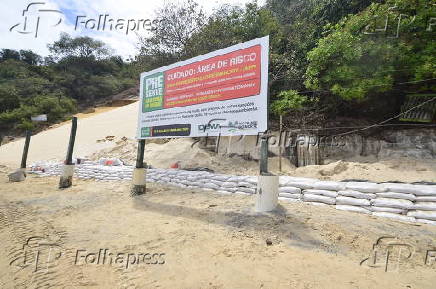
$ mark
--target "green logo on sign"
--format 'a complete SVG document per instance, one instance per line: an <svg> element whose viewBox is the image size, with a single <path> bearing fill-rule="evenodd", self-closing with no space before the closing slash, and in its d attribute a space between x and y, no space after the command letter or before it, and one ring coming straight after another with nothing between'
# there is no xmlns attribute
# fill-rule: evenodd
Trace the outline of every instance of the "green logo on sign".
<svg viewBox="0 0 436 289"><path fill-rule="evenodd" d="M150 127L143 127L141 130L141 137L150 137L151 135L151 131Z"/></svg>
<svg viewBox="0 0 436 289"><path fill-rule="evenodd" d="M148 76L143 79L143 90L144 88L143 95L143 112L147 112L162 109L163 107L164 85L164 72L160 72L152 75Z"/></svg>

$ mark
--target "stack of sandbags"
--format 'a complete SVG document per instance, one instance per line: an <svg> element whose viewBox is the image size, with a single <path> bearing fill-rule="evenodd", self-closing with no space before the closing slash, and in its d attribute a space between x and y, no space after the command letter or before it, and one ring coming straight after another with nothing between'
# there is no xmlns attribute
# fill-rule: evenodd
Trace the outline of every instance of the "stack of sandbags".
<svg viewBox="0 0 436 289"><path fill-rule="evenodd" d="M322 204L331 205L335 205L336 203L336 197L338 196L338 192L334 191L324 190L306 189L308 190L303 190L302 200L305 202L308 202L316 205L320 203Z"/></svg>
<svg viewBox="0 0 436 289"><path fill-rule="evenodd" d="M298 177L284 176L279 177L279 200L294 202L295 201L301 201L303 195L301 190L307 189L311 189L313 188L312 184L318 180L307 178Z"/></svg>
<svg viewBox="0 0 436 289"><path fill-rule="evenodd" d="M384 184L368 183L347 183L347 187L352 187L358 191L371 194L370 205L367 209L371 211L373 216L389 218L399 220L401 221L414 222L414 218L408 217L406 216L407 212L413 205L414 195L412 194L403 194L391 191L389 187Z"/></svg>
<svg viewBox="0 0 436 289"><path fill-rule="evenodd" d="M372 193L364 193L356 191L350 190L340 190L336 199L336 209L347 211L363 213L368 214L372 213L369 207L371 206L371 200L377 196Z"/></svg>
<svg viewBox="0 0 436 289"><path fill-rule="evenodd" d="M407 217L414 218L417 222L436 225L436 186L432 185L422 185L400 184L385 184L385 187L392 191L403 194L412 195L416 198L413 199L413 205L409 209L407 213Z"/></svg>
<svg viewBox="0 0 436 289"><path fill-rule="evenodd" d="M279 200L288 201L297 201L301 200L302 196L302 190L299 188L288 186L281 186L283 187L279 187Z"/></svg>

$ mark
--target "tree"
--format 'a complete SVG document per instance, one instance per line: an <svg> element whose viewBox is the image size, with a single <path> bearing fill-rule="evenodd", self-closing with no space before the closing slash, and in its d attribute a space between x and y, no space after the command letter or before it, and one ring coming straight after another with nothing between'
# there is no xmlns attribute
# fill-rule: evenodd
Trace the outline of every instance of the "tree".
<svg viewBox="0 0 436 289"><path fill-rule="evenodd" d="M205 16L201 7L194 0L186 0L185 2L176 4L168 2L156 12L157 16L160 21L160 25L158 25L156 30L150 32L152 36L148 37L140 36L139 39L140 53L139 60L141 63L150 67L156 67L166 65L182 58L183 51L186 51L189 39L196 32L205 24Z"/></svg>
<svg viewBox="0 0 436 289"><path fill-rule="evenodd" d="M328 26L329 32L308 55L309 65L306 72L307 79L305 83L308 89L326 90L347 100L364 100L368 98L384 95L401 96L406 91L434 91L435 85L425 79L436 79L436 63L435 58L436 48L434 44L434 32L428 30L429 21L436 12L436 7L425 0L389 0L384 4L373 4L359 14L349 16L338 24ZM399 84L405 82L417 82L404 86ZM377 29L383 23L383 30ZM387 29L384 28L387 20Z"/></svg>
<svg viewBox="0 0 436 289"><path fill-rule="evenodd" d="M50 52L54 54L58 59L63 58L73 57L82 58L94 58L98 59L106 57L110 55L110 51L103 42L86 36L73 38L66 33L62 33L59 40L48 46Z"/></svg>
<svg viewBox="0 0 436 289"><path fill-rule="evenodd" d="M22 61L30 65L37 65L41 63L42 63L42 57L35 53L30 50L19 50L21 62Z"/></svg>
<svg viewBox="0 0 436 289"><path fill-rule="evenodd" d="M15 51L16 50L6 49L2 49L2 51L0 53L1 59L2 61L9 60L15 60L19 61L20 60L20 56L19 52Z"/></svg>
<svg viewBox="0 0 436 289"><path fill-rule="evenodd" d="M283 42L284 48L282 53L276 56L276 61L277 71L281 72L275 76L272 89L273 95L283 90L293 89L301 91L305 90L303 81L308 62L306 58L307 53L316 46L317 40L323 36L324 30L324 26L328 24L334 24L347 15L357 13L362 10L375 1L367 0L304 0L267 0L266 6L277 19L281 25L284 35L285 40Z"/></svg>

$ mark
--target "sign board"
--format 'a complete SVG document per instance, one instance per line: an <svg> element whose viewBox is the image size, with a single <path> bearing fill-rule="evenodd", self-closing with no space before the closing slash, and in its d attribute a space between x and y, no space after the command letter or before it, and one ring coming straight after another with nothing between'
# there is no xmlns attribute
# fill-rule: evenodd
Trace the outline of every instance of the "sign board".
<svg viewBox="0 0 436 289"><path fill-rule="evenodd" d="M268 70L269 37L263 37L174 64L141 74L140 84L140 101L137 139L154 138L244 135L256 135L267 130Z"/></svg>
<svg viewBox="0 0 436 289"><path fill-rule="evenodd" d="M47 115L45 114L41 114L43 115L31 116L31 120L34 122L46 122L47 120Z"/></svg>

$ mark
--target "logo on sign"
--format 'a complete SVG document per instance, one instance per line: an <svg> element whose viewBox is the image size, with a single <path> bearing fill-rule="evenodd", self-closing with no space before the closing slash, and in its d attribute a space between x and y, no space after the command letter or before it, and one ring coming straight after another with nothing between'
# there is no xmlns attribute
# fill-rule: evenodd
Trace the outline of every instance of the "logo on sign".
<svg viewBox="0 0 436 289"><path fill-rule="evenodd" d="M202 132L211 131L217 131L221 130L224 126L223 126L219 123L226 121L226 119L213 119L208 122L210 123L198 125L198 130Z"/></svg>
<svg viewBox="0 0 436 289"><path fill-rule="evenodd" d="M143 90L144 95L143 112L147 112L157 110L163 108L164 85L164 73L160 72L144 78L144 92Z"/></svg>

